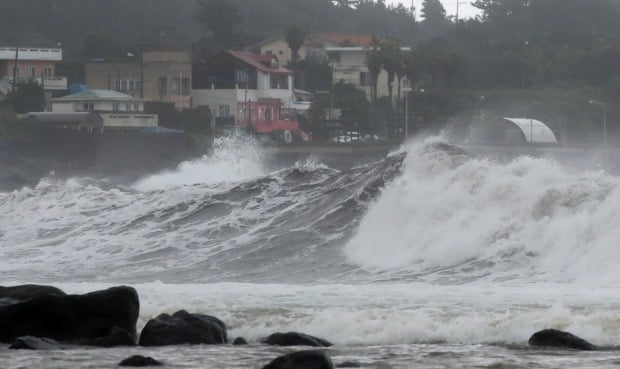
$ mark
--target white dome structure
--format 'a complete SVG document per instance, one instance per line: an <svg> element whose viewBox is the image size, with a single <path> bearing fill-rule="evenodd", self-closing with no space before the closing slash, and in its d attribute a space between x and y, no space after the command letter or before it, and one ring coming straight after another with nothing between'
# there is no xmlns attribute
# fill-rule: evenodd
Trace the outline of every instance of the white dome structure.
<svg viewBox="0 0 620 369"><path fill-rule="evenodd" d="M557 138L551 129L544 123L535 119L519 118L502 118L518 127L524 135L526 142L530 143L553 144L557 144Z"/></svg>

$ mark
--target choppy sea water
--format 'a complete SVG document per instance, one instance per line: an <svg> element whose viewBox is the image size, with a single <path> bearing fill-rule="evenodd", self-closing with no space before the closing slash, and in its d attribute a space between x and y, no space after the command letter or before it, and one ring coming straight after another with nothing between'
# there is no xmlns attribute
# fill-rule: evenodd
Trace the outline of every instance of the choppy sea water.
<svg viewBox="0 0 620 369"><path fill-rule="evenodd" d="M330 340L336 345L326 351L336 364L356 361L362 368L589 368L618 367L620 352L612 348L620 343L620 285L617 268L620 217L615 210L620 199L620 178L608 170L519 154L502 161L464 151L437 138L414 141L380 161L344 170L333 169L316 159L276 168L253 140L239 137L219 140L212 155L179 165L178 170L146 176L131 186L120 186L102 179L86 178L60 179L49 177L34 187L0 194L0 280L2 284L33 283L53 284L70 293L82 293L118 284L134 285L141 297L140 329L153 316L182 309L217 316L227 323L230 338L242 336L251 341L249 346L89 349L43 352L16 352L0 348L0 368L113 368L123 357L136 353L152 355L172 368L260 368L278 355L298 349L260 346L257 341L275 331L300 331ZM569 331L608 349L587 353L565 350L533 349L526 346L529 335L545 327Z"/></svg>

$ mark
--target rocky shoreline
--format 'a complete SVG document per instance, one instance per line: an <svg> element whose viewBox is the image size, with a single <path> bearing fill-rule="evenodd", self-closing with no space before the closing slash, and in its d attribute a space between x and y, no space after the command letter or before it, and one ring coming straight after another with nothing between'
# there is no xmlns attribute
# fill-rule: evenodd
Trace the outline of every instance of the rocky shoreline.
<svg viewBox="0 0 620 369"><path fill-rule="evenodd" d="M136 326L140 310L140 303L137 291L132 287L120 286L78 295L68 295L56 287L39 285L19 285L8 287L0 287L0 343L9 344L9 349L52 350L68 350L81 347L111 348L116 347L150 347L180 345L243 345L248 343L242 336L229 341L225 322L213 316L180 310L171 315L161 314L147 322L140 333ZM359 367L359 363L351 362L333 363L330 357L321 349L333 346L328 340L298 332L276 332L258 341L263 345L290 346L299 347L306 346L314 349L296 351L277 357L265 365L262 369L322 369ZM533 334L527 343L533 347L549 347L576 350L594 350L599 349L585 340L570 333L552 329L544 329ZM166 365L165 361L144 356L136 355L123 360L117 365L138 367Z"/></svg>

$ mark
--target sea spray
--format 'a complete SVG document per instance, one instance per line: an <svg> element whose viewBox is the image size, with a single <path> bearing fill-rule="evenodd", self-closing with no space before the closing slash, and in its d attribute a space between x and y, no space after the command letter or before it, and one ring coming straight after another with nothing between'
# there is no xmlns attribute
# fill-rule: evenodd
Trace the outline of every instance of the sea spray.
<svg viewBox="0 0 620 369"><path fill-rule="evenodd" d="M197 159L181 163L175 170L162 172L139 180L134 184L134 188L144 191L167 189L185 185L204 184L212 184L225 182L239 181L268 174L266 155L260 144L254 137L241 133L215 137L213 142L212 153Z"/></svg>
<svg viewBox="0 0 620 369"><path fill-rule="evenodd" d="M616 246L620 241L620 215L614 210L620 200L620 180L602 171L573 172L550 160L519 156L506 165L482 158L464 158L460 151L448 150L434 139L410 144L402 175L386 188L361 221L358 231L347 243L345 253L351 261L375 272L418 278L424 281L459 283L480 279L495 281L511 280L568 282L576 280L606 282L617 285L615 261L620 254Z"/></svg>

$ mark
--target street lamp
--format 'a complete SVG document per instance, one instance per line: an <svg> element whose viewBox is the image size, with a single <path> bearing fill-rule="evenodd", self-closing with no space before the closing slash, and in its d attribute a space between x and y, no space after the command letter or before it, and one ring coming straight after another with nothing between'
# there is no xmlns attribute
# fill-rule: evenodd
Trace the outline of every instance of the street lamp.
<svg viewBox="0 0 620 369"><path fill-rule="evenodd" d="M604 103L593 100L589 100L589 104L602 106L603 112L603 145L607 145L607 115L606 104Z"/></svg>

